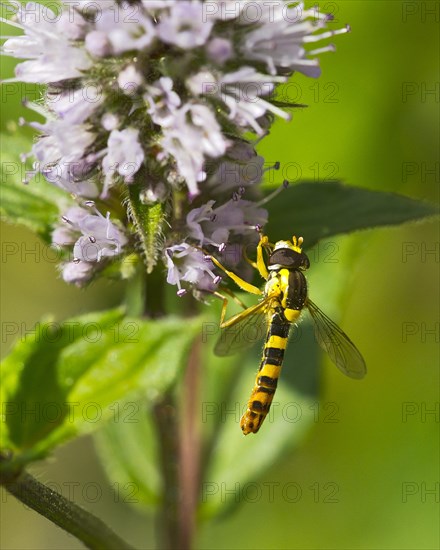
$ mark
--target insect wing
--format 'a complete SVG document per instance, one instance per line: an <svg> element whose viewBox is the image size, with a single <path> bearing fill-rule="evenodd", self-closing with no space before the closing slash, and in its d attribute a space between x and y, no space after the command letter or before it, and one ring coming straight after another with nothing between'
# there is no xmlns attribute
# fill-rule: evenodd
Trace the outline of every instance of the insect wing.
<svg viewBox="0 0 440 550"><path fill-rule="evenodd" d="M235 354L239 351L250 347L257 341L263 339L266 333L266 309L268 301L267 299L243 311L230 319L231 324L223 329L214 349L214 353L219 356L227 356Z"/></svg>
<svg viewBox="0 0 440 550"><path fill-rule="evenodd" d="M343 373L352 378L360 379L364 377L366 373L366 367L364 359L354 344L344 332L329 318L310 300L307 300L307 306L315 325L315 334L318 342L322 349L327 352L332 361Z"/></svg>

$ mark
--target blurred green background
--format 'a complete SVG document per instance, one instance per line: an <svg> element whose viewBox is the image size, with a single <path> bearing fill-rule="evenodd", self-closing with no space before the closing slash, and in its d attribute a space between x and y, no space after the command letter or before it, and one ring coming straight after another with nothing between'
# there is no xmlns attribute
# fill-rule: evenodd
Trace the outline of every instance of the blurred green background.
<svg viewBox="0 0 440 550"><path fill-rule="evenodd" d="M246 495L239 509L227 518L202 526L196 545L200 549L264 548L307 549L433 549L439 547L439 264L439 225L433 221L388 230L382 229L338 239L338 258L350 274L342 289L344 313L341 323L362 351L368 364L368 377L359 383L346 378L327 363L323 365L319 415L305 442L295 453L287 454L258 480L261 496ZM289 98L310 106L295 112L292 123L277 122L271 136L259 148L269 162L281 161L282 166L289 165L288 179L342 179L351 184L379 190L396 191L416 198L439 201L439 133L439 6L438 2L363 1L321 2L321 11L331 11L340 25L350 22L353 33L336 38L337 53L321 56L322 76L317 82L295 75ZM57 319L119 303L122 288L109 283L97 284L82 292L59 281L54 259L30 232L2 225L2 354L7 352L17 333L24 334L45 313L53 312ZM138 548L154 548L154 518L141 514L116 498L95 455L91 438L83 438L59 448L54 457L32 470L42 482L49 482L102 518ZM80 549L82 545L2 491L2 549ZM312 294L325 311L332 302L328 282L336 279L342 266L337 263L326 263L324 255L314 276L310 275ZM19 96L2 92L3 125L9 127L22 113ZM336 422L326 422L330 404L337 406ZM300 230L291 219L292 233ZM103 495L96 498L96 483ZM2 72L11 70L4 62Z"/></svg>

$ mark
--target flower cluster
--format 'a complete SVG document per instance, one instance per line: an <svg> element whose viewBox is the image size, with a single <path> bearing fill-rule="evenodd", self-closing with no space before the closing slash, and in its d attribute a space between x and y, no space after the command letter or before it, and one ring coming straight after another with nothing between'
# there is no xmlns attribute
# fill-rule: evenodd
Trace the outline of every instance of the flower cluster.
<svg viewBox="0 0 440 550"><path fill-rule="evenodd" d="M258 184L262 181L264 160L255 153L253 140L264 137L275 115L289 120L289 114L275 97L275 89L297 71L316 78L320 70L315 54L334 48L331 44L317 50L306 50L308 44L348 30L325 31L329 17L292 0L272 0L260 3L247 0L80 0L73 2L64 0L58 13L38 3L11 4L14 15L5 22L22 30L24 34L6 39L2 53L26 60L16 66L15 80L46 85L45 104L32 107L47 120L30 124L42 134L33 146L34 170L43 174L50 183L65 190L72 202L53 231L53 243L74 251L72 261L62 264L63 279L80 285L86 283L112 259L140 250L151 269L158 257L168 270L167 280L183 294L186 286L210 291L220 282L213 265L205 260L202 250L221 252L228 264L241 264L241 255L226 252L240 250L258 238L255 228L265 224L268 213L258 205ZM152 230L148 222L156 205L162 205L160 219ZM152 238L156 244L153 252L144 243ZM105 217L97 209L108 212Z"/></svg>

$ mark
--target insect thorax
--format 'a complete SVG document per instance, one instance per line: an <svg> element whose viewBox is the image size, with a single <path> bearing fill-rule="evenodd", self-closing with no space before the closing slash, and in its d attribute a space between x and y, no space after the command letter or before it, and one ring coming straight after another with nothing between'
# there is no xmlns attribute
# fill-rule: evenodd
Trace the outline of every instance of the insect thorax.
<svg viewBox="0 0 440 550"><path fill-rule="evenodd" d="M307 297L307 282L303 272L298 269L292 269L283 268L270 271L269 278L266 284L265 291L266 296L271 295L279 299L276 300L283 309L302 310L305 304Z"/></svg>

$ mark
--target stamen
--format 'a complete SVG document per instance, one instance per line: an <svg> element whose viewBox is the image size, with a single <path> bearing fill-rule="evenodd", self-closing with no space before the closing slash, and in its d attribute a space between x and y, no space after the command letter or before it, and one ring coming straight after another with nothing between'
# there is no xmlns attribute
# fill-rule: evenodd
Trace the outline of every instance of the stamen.
<svg viewBox="0 0 440 550"><path fill-rule="evenodd" d="M4 23L13 27L14 27L18 28L22 30L26 27L16 21L9 19L3 18L5 17L0 17L0 22Z"/></svg>
<svg viewBox="0 0 440 550"><path fill-rule="evenodd" d="M22 102L23 106L31 110L45 118L47 118L48 114L47 110L43 108L43 106L31 101L24 99Z"/></svg>
<svg viewBox="0 0 440 550"><path fill-rule="evenodd" d="M106 155L108 151L108 147L103 150L95 153L91 153L86 156L86 162L89 163L93 163L95 162Z"/></svg>
<svg viewBox="0 0 440 550"><path fill-rule="evenodd" d="M327 52L334 52L336 51L336 47L334 44L330 44L324 47L309 51L308 53L311 55L316 55Z"/></svg>
<svg viewBox="0 0 440 550"><path fill-rule="evenodd" d="M19 157L21 162L23 163L26 162L27 159L33 156L32 153L21 153Z"/></svg>
<svg viewBox="0 0 440 550"><path fill-rule="evenodd" d="M35 177L37 175L38 171L36 170L30 170L25 173L25 178L23 181L24 184L28 184L31 178Z"/></svg>
<svg viewBox="0 0 440 550"><path fill-rule="evenodd" d="M178 297L182 297L187 294L187 290L185 289L181 289L176 292L178 293L176 293Z"/></svg>
<svg viewBox="0 0 440 550"><path fill-rule="evenodd" d="M284 180L281 186L271 193L256 204L257 207L260 207L266 204L273 199L284 190L289 186L289 184L288 180Z"/></svg>
<svg viewBox="0 0 440 550"><path fill-rule="evenodd" d="M227 245L225 244L227 243L221 243L219 247L219 252L222 253L225 251Z"/></svg>
<svg viewBox="0 0 440 550"><path fill-rule="evenodd" d="M261 135L252 143L254 147L255 146L258 145L263 139L269 135L270 135L270 132L267 128L267 131L266 129L262 135Z"/></svg>
<svg viewBox="0 0 440 550"><path fill-rule="evenodd" d="M94 244L95 242L96 244L96 238L92 236L89 236L89 241Z"/></svg>
<svg viewBox="0 0 440 550"><path fill-rule="evenodd" d="M213 281L215 285L217 285L221 282L222 278L222 277L218 275L218 276L215 277Z"/></svg>
<svg viewBox="0 0 440 550"><path fill-rule="evenodd" d="M306 43L310 43L319 41L333 36L346 33L351 31L351 29L350 25L347 25L343 28L329 31L318 34L307 36L303 38L303 42Z"/></svg>

